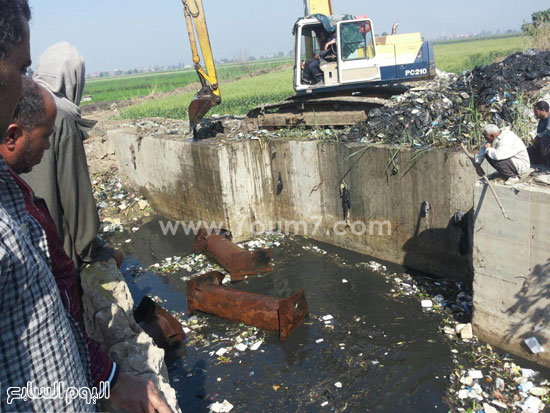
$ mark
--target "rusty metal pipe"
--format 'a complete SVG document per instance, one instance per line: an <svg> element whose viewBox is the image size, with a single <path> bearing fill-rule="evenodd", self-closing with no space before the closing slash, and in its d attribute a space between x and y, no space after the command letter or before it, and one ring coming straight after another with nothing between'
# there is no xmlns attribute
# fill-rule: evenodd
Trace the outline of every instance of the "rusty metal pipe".
<svg viewBox="0 0 550 413"><path fill-rule="evenodd" d="M224 237L216 234L210 234L204 229L200 229L195 238L195 250L209 254L224 268L231 274L232 281L239 281L243 280L245 276L252 276L271 271L270 263L272 254L270 249L261 249L254 251L248 251L241 248Z"/></svg>
<svg viewBox="0 0 550 413"><path fill-rule="evenodd" d="M184 348L184 343L185 335L183 331L182 326L178 320L174 318L171 314L150 298L145 295L138 306L134 311L134 319L153 340L156 345L167 351L167 358L169 353L179 354Z"/></svg>
<svg viewBox="0 0 550 413"><path fill-rule="evenodd" d="M200 276L187 282L188 311L189 315L199 311L219 316L226 319L251 325L259 328L278 332L280 341L285 341L294 329L300 325L309 312L303 289L286 300L254 293L240 291L228 288L221 285L224 275L215 271Z"/></svg>

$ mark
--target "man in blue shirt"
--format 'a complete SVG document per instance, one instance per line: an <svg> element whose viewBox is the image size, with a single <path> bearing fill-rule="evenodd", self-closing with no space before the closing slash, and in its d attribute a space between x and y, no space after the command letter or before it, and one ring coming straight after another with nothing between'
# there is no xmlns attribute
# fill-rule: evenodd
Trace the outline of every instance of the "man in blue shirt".
<svg viewBox="0 0 550 413"><path fill-rule="evenodd" d="M539 121L537 129L537 134L528 150L530 160L532 164L542 164L550 168L550 105L545 101L541 101L535 104L534 111L535 116Z"/></svg>

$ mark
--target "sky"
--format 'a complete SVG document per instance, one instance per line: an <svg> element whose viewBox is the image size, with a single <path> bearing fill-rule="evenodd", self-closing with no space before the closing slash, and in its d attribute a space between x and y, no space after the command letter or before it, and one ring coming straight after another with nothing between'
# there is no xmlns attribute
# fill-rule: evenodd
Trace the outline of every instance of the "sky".
<svg viewBox="0 0 550 413"><path fill-rule="evenodd" d="M84 57L88 72L176 64L180 62L191 64L191 55L181 0L29 0L33 11L31 26L31 46L34 65L43 51L52 44L64 40L76 46ZM430 0L399 0L370 2L363 0L332 0L334 13L358 15L364 13L372 19L375 33L389 32L393 23L400 22L398 33L419 32L427 39L445 35L514 29L519 30L523 21L530 21L532 12L549 8L548 0L464 0L460 1ZM234 58L241 49L253 57L281 51L286 53L293 48L292 26L303 13L303 0L203 0L214 55L215 59Z"/></svg>

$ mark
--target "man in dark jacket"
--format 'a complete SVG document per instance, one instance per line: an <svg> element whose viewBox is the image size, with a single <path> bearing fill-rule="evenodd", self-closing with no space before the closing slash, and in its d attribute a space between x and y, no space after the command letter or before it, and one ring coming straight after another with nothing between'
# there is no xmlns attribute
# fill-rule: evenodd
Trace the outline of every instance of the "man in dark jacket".
<svg viewBox="0 0 550 413"><path fill-rule="evenodd" d="M541 101L535 104L534 111L535 117L539 120L537 130L537 134L530 145L527 149L529 154L530 160L532 164L542 164L550 168L550 107L548 103L544 101Z"/></svg>

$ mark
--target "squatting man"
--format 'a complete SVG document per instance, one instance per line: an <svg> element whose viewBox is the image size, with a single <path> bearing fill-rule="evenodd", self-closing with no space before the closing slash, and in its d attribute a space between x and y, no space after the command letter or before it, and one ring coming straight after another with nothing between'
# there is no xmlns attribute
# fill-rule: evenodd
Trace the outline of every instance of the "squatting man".
<svg viewBox="0 0 550 413"><path fill-rule="evenodd" d="M481 147L476 157L476 170L479 176L486 175L481 166L484 160L487 160L490 165L496 170L496 174L491 174L491 178L501 177L506 180L505 185L512 185L519 182L519 177L529 172L530 162L526 147L522 140L513 132L508 128L501 129L492 123L483 128L482 133L487 142Z"/></svg>

